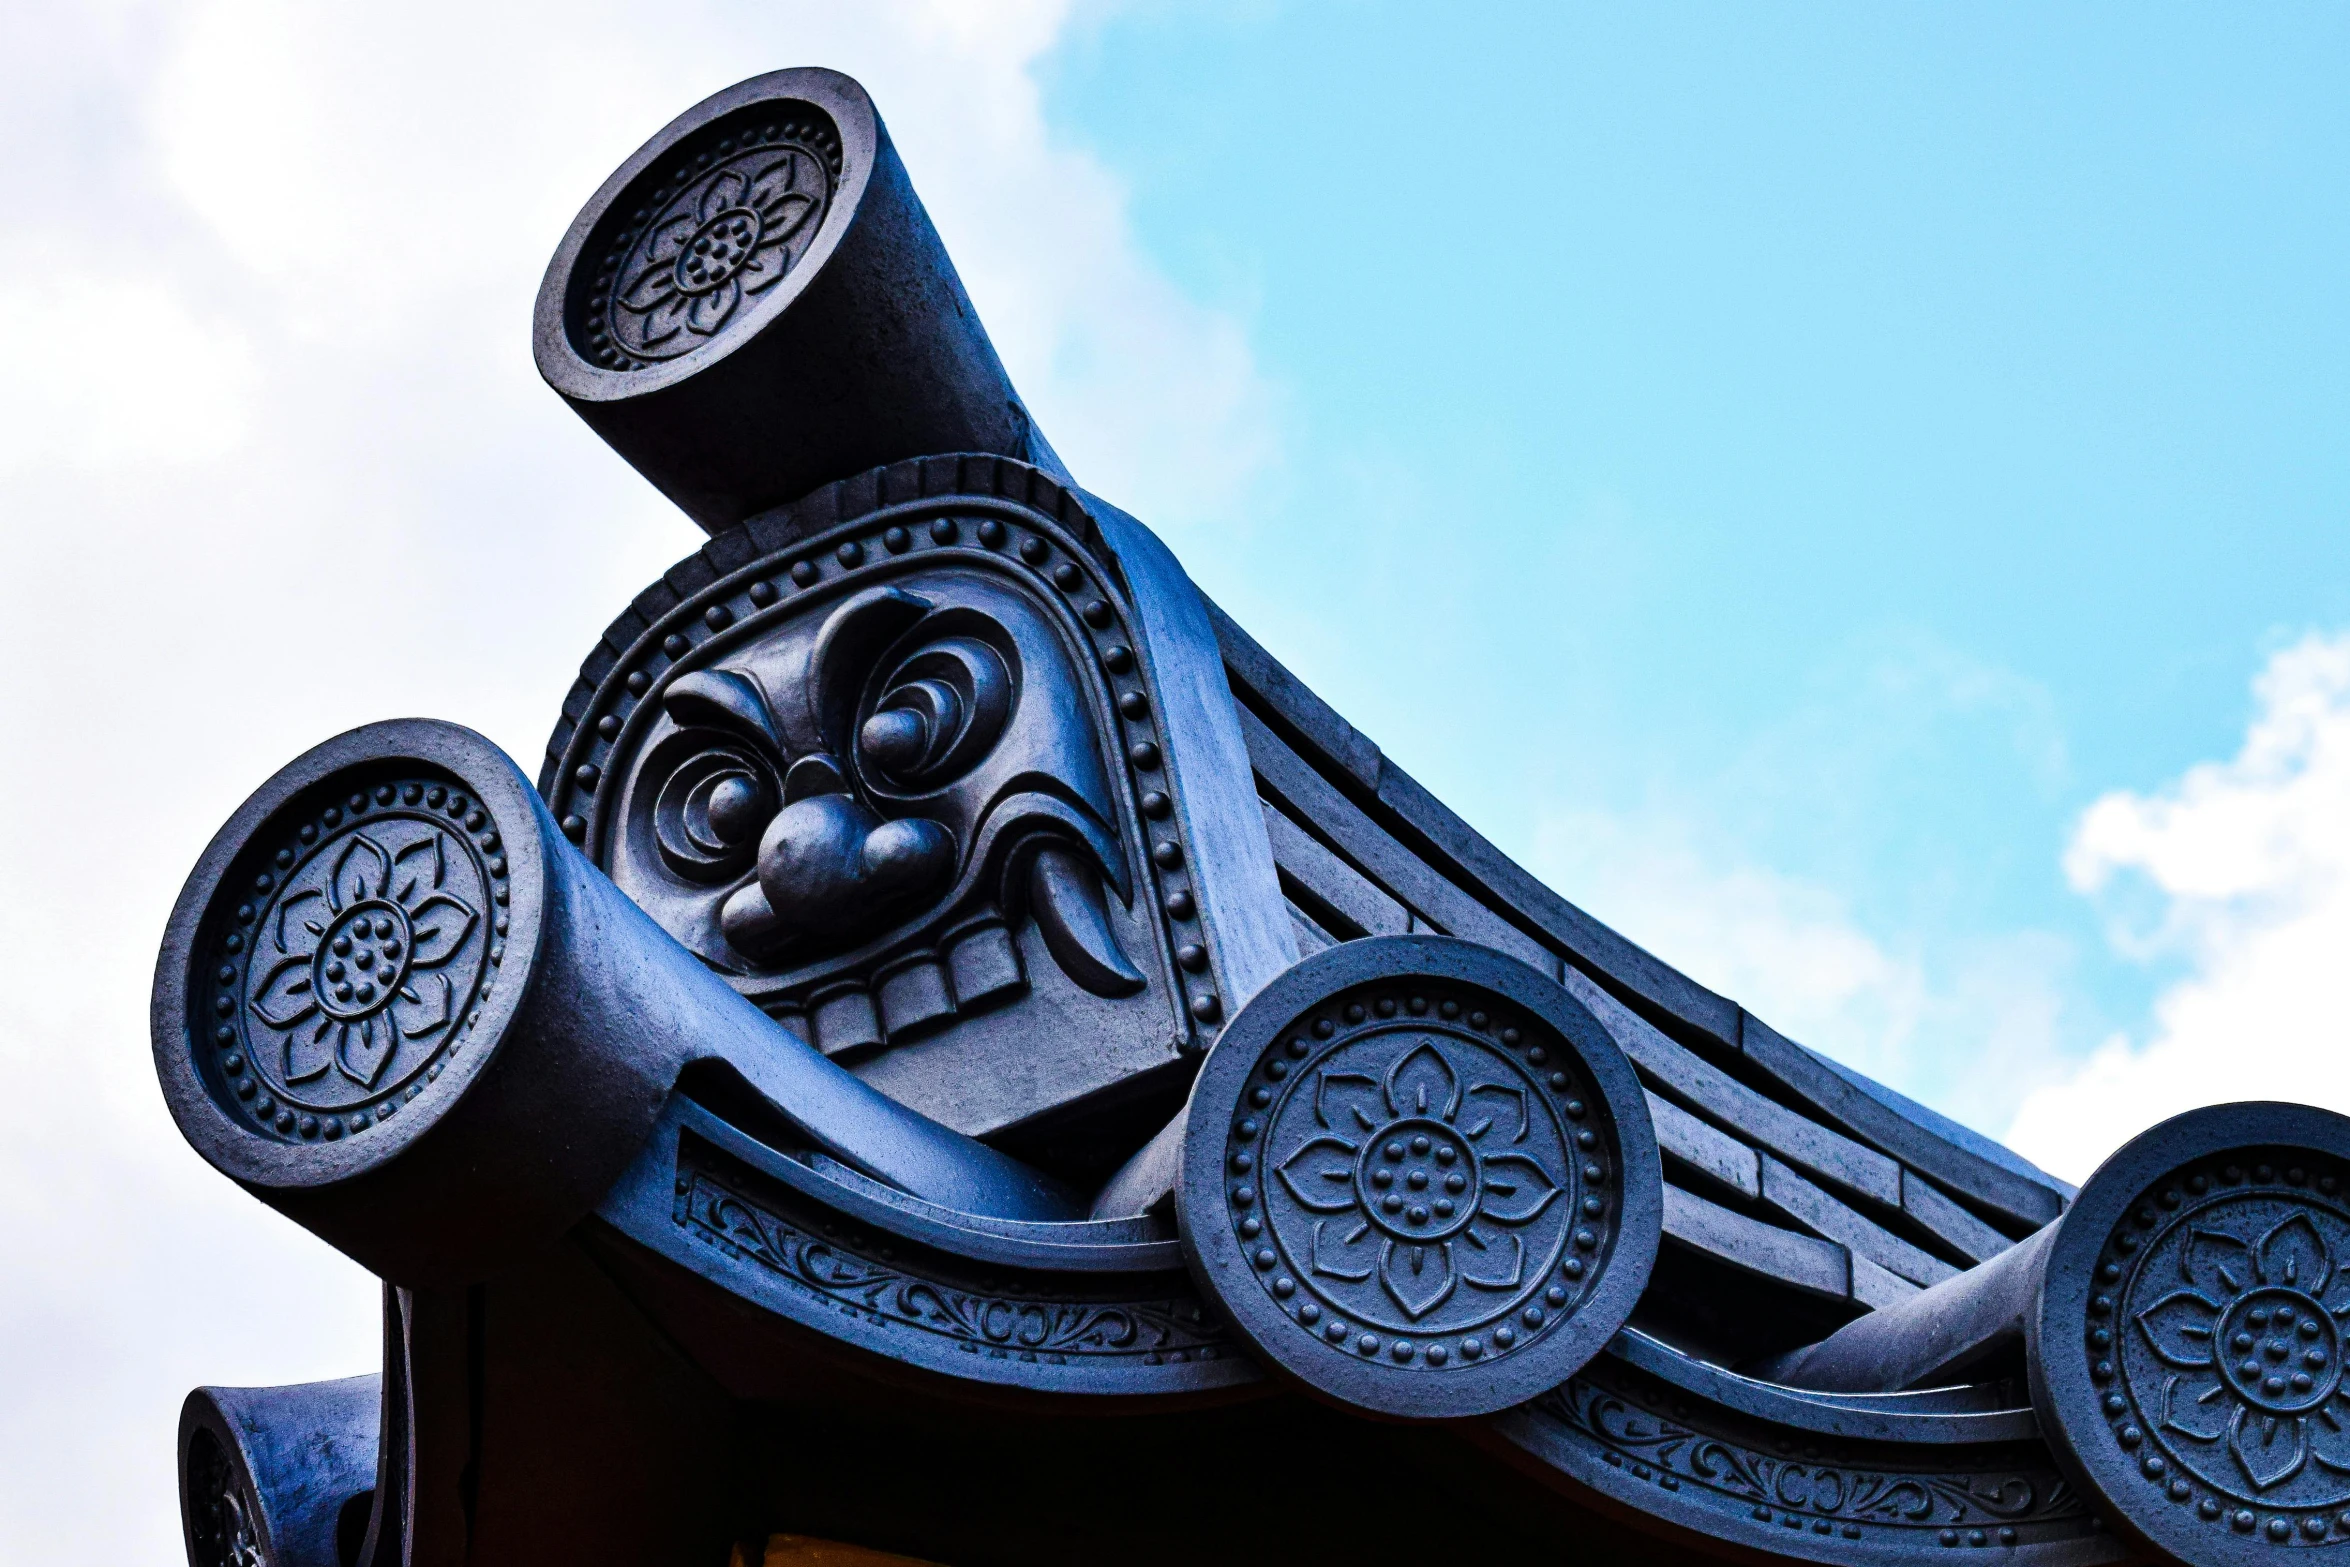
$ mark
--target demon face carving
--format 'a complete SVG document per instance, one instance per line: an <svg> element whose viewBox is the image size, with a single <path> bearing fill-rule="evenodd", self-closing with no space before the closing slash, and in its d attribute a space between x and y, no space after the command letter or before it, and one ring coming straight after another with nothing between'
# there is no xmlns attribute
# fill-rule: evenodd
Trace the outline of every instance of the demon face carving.
<svg viewBox="0 0 2350 1567"><path fill-rule="evenodd" d="M929 910L1032 911L1053 954L1072 979L1097 996L1130 995L1146 984L1111 932L1108 897L1131 903L1131 881L1118 842L1107 774L1058 636L1040 611L1006 586L963 574L859 592L825 615L672 682L623 806L615 873L689 948L728 973L799 975L839 963Z"/></svg>
<svg viewBox="0 0 2350 1567"><path fill-rule="evenodd" d="M686 947L779 1017L802 1019L823 1050L864 1068L881 1048L948 1033L1022 1001L1044 1009L1014 1029L1077 1025L1101 1039L1104 1006L1134 998L1148 1016L1125 1027L1156 1061L1170 1058L1180 1023L1146 886L1150 870L1135 848L1115 753L1105 746L1110 697L1067 610L985 563L934 557L835 598L771 614L676 669L647 703L617 782L604 858L612 878ZM985 1115L941 1114L952 1123L983 1124L1019 1108L1010 1102ZM907 1077L914 1098L938 1097Z"/></svg>

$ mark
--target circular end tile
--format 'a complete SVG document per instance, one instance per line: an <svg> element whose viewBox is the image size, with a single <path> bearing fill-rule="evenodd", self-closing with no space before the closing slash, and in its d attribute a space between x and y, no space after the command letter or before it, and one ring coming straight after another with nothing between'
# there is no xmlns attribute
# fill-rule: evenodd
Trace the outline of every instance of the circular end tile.
<svg viewBox="0 0 2350 1567"><path fill-rule="evenodd" d="M299 1188L341 1181L392 1156L446 1109L494 1042L528 960L541 899L540 809L505 756L480 737L453 725L407 720L359 729L318 747L272 777L217 835L180 895L159 960L151 1031L159 1069L175 1118L198 1151L227 1175L262 1187Z"/></svg>
<svg viewBox="0 0 2350 1567"><path fill-rule="evenodd" d="M2350 1541L2350 1388L2343 1383L2344 1319L2350 1319L2350 1119L2291 1104L2233 1104L2194 1110L2144 1133L2101 1166L2061 1222L2030 1331L2033 1397L2054 1450L2126 1532L2177 1560L2217 1563L2264 1559L2273 1550Z"/></svg>
<svg viewBox="0 0 2350 1567"><path fill-rule="evenodd" d="M1553 1387L1582 1367L1623 1324L1647 1279L1661 1234L1661 1174L1652 1128L1634 1073L1594 1017L1558 985L1508 956L1448 937L1406 936L1347 942L1288 970L1236 1016L1205 1063L1191 1095L1178 1209L1187 1257L1200 1282L1267 1361L1313 1393L1396 1418L1450 1418L1495 1412Z"/></svg>

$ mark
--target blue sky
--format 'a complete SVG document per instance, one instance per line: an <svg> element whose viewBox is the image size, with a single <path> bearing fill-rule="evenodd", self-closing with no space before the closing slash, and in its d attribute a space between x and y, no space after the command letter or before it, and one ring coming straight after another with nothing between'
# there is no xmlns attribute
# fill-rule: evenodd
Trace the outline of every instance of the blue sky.
<svg viewBox="0 0 2350 1567"><path fill-rule="evenodd" d="M2143 1014L2169 969L2118 955L2059 863L2079 813L2106 790L2153 788L2241 735L2263 657L2304 630L2350 624L2350 467L2342 439L2350 328L2342 281L2350 219L2349 17L2316 7L1429 7L1368 4L1129 7L1082 24L1040 67L1050 121L1129 183L1135 232L1169 277L1240 318L1279 400L1280 462L1191 569L1393 754L1524 859L1557 813L1674 817L1706 854L1756 863L1832 894L1877 942L1909 952L2035 933L2064 1011L2049 1046L2077 1054ZM1959 1096L2000 1131L1998 1095Z"/></svg>
<svg viewBox="0 0 2350 1567"><path fill-rule="evenodd" d="M202 1166L160 1104L144 1018L156 939L187 866L256 782L325 735L399 713L463 721L528 760L600 628L698 535L539 384L527 324L546 256L604 175L684 106L759 70L825 63L867 83L1016 380L1078 475L1161 531L1205 587L1400 762L1571 898L1785 1029L2080 1178L2130 1134L2187 1105L2265 1093L2350 1109L2350 1025L2333 980L2350 945L2350 558L2345 558L2344 13L2312 6L1430 7L1022 0L421 0L373 10L280 0L39 0L0 8L0 216L11 334L0 381L0 752L0 1530L0 1560L170 1560L179 1549L168 1440L185 1389L349 1376L379 1357L376 1281Z"/></svg>

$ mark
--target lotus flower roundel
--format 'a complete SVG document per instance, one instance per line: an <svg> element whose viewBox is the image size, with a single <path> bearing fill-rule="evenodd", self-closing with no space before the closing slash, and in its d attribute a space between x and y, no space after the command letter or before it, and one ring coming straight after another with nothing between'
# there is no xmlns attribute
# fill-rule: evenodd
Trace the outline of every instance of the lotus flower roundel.
<svg viewBox="0 0 2350 1567"><path fill-rule="evenodd" d="M2325 1200L2292 1202L2246 1191L2198 1205L2142 1248L2143 1263L2126 1272L2131 1286L2120 1307L2126 1319L2108 1331L2119 1338L2118 1374L2152 1431L2135 1433L2142 1444L2150 1434L2175 1466L2236 1500L2288 1506L2350 1503L2350 1390L2343 1385L2343 1324L2350 1307L2350 1218ZM2168 1219L2159 1194L2148 1212Z"/></svg>
<svg viewBox="0 0 2350 1567"><path fill-rule="evenodd" d="M1490 948L1440 935L1359 938L1308 957L1250 999L1202 1065L1188 1104L1176 1211L1189 1266L1266 1362L1316 1395L1402 1419L1437 1419L1493 1413L1560 1385L1620 1330L1645 1286L1662 1228L1662 1169L1637 1077L1596 1016L1553 978Z"/></svg>
<svg viewBox="0 0 2350 1567"><path fill-rule="evenodd" d="M1279 1304L1310 1332L1359 1352L1362 1340L1382 1359L1433 1370L1499 1358L1533 1337L1582 1293L1613 1215L1613 1171L1579 1087L1560 1071L1559 1052L1524 1033L1522 1015L1491 1012L1475 999L1428 987L1399 986L1343 1001L1275 1046L1244 1099L1230 1160L1243 1201L1233 1216L1237 1236Z"/></svg>
<svg viewBox="0 0 2350 1567"><path fill-rule="evenodd" d="M1528 1238L1542 1247L1541 1262L1556 1248L1560 1224L1541 1222L1566 1198L1556 1137L1530 1137L1524 1089L1470 1056L1459 1067L1439 1042L1405 1031L1383 1072L1361 1051L1321 1066L1311 1081L1313 1131L1276 1168L1287 1199L1311 1216L1308 1269L1316 1278L1344 1285L1377 1279L1378 1291L1354 1291L1356 1314L1385 1327L1410 1329L1434 1317L1464 1287L1490 1310L1495 1293L1515 1293L1526 1280ZM1465 1081L1462 1066L1484 1080Z"/></svg>
<svg viewBox="0 0 2350 1567"><path fill-rule="evenodd" d="M422 779L376 784L318 804L305 817L272 826L281 839L256 845L250 890L220 941L208 1023L224 1088L244 1114L286 1136L329 1140L360 1131L398 1111L403 1094L455 1044L499 961L506 924L504 844L480 803L456 786Z"/></svg>
<svg viewBox="0 0 2350 1567"><path fill-rule="evenodd" d="M656 210L641 211L598 274L581 350L607 369L635 369L683 355L723 334L809 250L831 199L834 177L825 145L808 126L780 124L746 128L676 168L673 185L661 185Z"/></svg>

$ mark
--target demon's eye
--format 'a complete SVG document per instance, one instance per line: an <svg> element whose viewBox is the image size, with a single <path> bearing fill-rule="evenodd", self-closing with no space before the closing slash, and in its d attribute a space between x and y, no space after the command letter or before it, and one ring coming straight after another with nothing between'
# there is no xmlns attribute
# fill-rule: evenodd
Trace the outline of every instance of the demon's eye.
<svg viewBox="0 0 2350 1567"><path fill-rule="evenodd" d="M678 874L696 882L713 883L734 878L750 867L763 829L781 805L767 768L753 757L727 746L691 750L662 784L653 813L655 836L664 862Z"/></svg>
<svg viewBox="0 0 2350 1567"><path fill-rule="evenodd" d="M984 756L1002 733L1011 704L1012 678L1001 656L989 645L968 637L947 637L925 644L896 663L871 687L879 693L858 733L857 754L869 781L879 789L910 793L933 787L967 771Z"/></svg>

